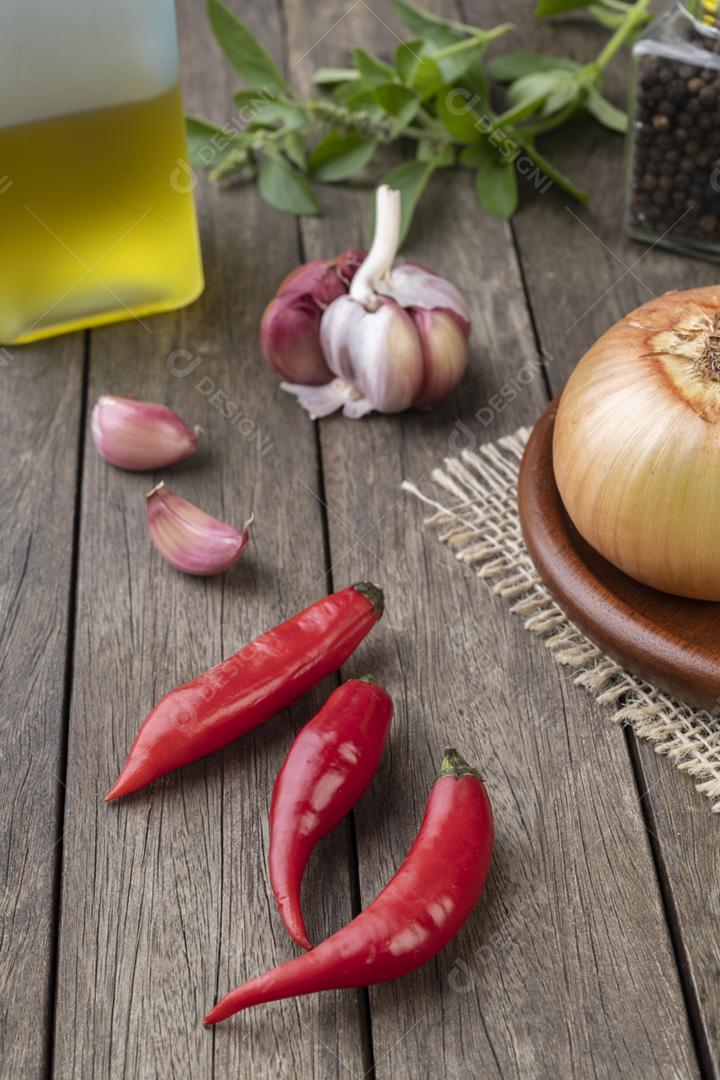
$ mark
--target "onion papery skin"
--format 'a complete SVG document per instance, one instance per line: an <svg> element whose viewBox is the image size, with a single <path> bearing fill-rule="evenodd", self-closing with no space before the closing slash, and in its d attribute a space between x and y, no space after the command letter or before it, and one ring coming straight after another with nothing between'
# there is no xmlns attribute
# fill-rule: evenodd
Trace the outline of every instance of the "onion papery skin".
<svg viewBox="0 0 720 1080"><path fill-rule="evenodd" d="M670 293L638 308L608 330L583 357L563 390L555 422L553 448L555 479L565 508L576 529L593 548L628 575L658 590L701 600L720 601L720 286Z"/></svg>

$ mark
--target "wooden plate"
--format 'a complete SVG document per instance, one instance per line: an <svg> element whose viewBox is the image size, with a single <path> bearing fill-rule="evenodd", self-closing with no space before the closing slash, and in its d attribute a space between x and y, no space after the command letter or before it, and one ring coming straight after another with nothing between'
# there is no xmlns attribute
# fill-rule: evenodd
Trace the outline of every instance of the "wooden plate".
<svg viewBox="0 0 720 1080"><path fill-rule="evenodd" d="M555 600L587 637L631 672L684 700L712 710L720 704L720 603L696 601L665 594L632 580L605 560L580 537L565 512L554 479L552 460L552 438L558 398L548 407L531 434L522 463L519 480L519 514L524 537L535 567Z"/></svg>

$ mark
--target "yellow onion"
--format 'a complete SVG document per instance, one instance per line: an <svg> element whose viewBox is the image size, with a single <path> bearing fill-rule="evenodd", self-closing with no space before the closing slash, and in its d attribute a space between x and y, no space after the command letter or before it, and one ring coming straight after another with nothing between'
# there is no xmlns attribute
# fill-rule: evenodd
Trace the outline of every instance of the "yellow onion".
<svg viewBox="0 0 720 1080"><path fill-rule="evenodd" d="M606 332L584 356L572 374L563 393L556 418L553 450L555 477L566 510L579 533L609 561L634 578L661 591L705 600L720 601L720 320L720 285L667 294L638 308Z"/></svg>

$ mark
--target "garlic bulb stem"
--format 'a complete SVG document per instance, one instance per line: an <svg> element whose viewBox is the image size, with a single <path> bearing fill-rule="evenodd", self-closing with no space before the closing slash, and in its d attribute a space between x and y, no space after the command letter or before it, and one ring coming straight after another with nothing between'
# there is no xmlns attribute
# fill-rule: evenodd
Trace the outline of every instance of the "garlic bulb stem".
<svg viewBox="0 0 720 1080"><path fill-rule="evenodd" d="M400 239L401 215L402 202L400 192L385 185L380 185L376 192L376 209L375 230L372 245L366 258L356 273L351 284L349 294L352 299L371 309L377 308L379 301L375 284L389 273L393 265Z"/></svg>

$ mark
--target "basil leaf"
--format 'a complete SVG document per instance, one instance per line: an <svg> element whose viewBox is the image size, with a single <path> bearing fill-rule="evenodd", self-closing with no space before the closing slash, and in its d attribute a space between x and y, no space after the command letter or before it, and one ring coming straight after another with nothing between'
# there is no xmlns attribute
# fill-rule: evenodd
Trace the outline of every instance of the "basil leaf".
<svg viewBox="0 0 720 1080"><path fill-rule="evenodd" d="M595 1L593 0L539 0L534 12L535 17L546 17L588 7Z"/></svg>
<svg viewBox="0 0 720 1080"><path fill-rule="evenodd" d="M422 39L413 39L399 44L395 50L394 59L395 68L402 82L406 85L413 85L414 77L423 60L422 54L423 44Z"/></svg>
<svg viewBox="0 0 720 1080"><path fill-rule="evenodd" d="M456 40L460 40L465 33L470 33L471 31L458 32L458 24L440 17L424 9L415 6L404 0L394 0L395 11L401 23L414 34L418 37L424 39L433 38L437 41L439 37L445 38L445 44L449 44Z"/></svg>
<svg viewBox="0 0 720 1080"><path fill-rule="evenodd" d="M304 139L298 131L291 130L287 132L283 139L283 148L284 152L289 159L294 164L303 172L307 171L307 158Z"/></svg>
<svg viewBox="0 0 720 1080"><path fill-rule="evenodd" d="M381 182L399 191L402 197L400 237L400 244L404 240L409 229L416 206L426 186L436 167L435 159L427 162L415 160L402 163L390 171ZM371 233L374 233L374 206L373 208Z"/></svg>
<svg viewBox="0 0 720 1080"><path fill-rule="evenodd" d="M588 10L598 22L607 29L613 30L616 29L623 23L626 16L622 11L614 12L598 4L592 4Z"/></svg>
<svg viewBox="0 0 720 1080"><path fill-rule="evenodd" d="M459 141L468 144L479 141L483 133L482 121L475 113L466 95L460 93L456 87L440 91L435 100L435 109L437 117L452 136Z"/></svg>
<svg viewBox="0 0 720 1080"><path fill-rule="evenodd" d="M338 68L322 67L315 72L312 78L313 83L317 85L331 85L360 78L359 72L354 69L344 69Z"/></svg>
<svg viewBox="0 0 720 1080"><path fill-rule="evenodd" d="M362 109L374 105L373 88L361 79L354 82L350 81L340 84L333 89L332 96L337 103L352 109Z"/></svg>
<svg viewBox="0 0 720 1080"><path fill-rule="evenodd" d="M266 157L261 162L258 173L258 190L263 199L277 209L297 215L310 215L319 213L319 205L311 186L305 178L280 158Z"/></svg>
<svg viewBox="0 0 720 1080"><path fill-rule="evenodd" d="M317 180L329 183L343 180L357 172L371 160L377 146L376 141L368 139L359 132L342 133L337 131L332 131L312 150L308 160L308 168Z"/></svg>
<svg viewBox="0 0 720 1080"><path fill-rule="evenodd" d="M435 167L448 167L455 164L455 148L452 146L447 146L444 150L439 151L436 143L425 140L418 141L416 156L417 160L427 162L432 161Z"/></svg>
<svg viewBox="0 0 720 1080"><path fill-rule="evenodd" d="M563 69L576 70L580 68L580 64L575 62L542 54L525 52L515 52L499 56L491 60L488 65L490 74L495 81L504 82L510 82L532 73Z"/></svg>
<svg viewBox="0 0 720 1080"><path fill-rule="evenodd" d="M232 65L250 86L283 92L287 89L283 76L266 50L228 8L219 0L208 0L208 15L211 27L218 42Z"/></svg>
<svg viewBox="0 0 720 1080"><path fill-rule="evenodd" d="M611 103L592 85L588 90L587 96L583 104L585 109L603 125L614 131L622 133L626 132L628 127L628 118L626 114Z"/></svg>
<svg viewBox="0 0 720 1080"><path fill-rule="evenodd" d="M580 92L580 87L576 78L571 74L566 74L565 78L559 79L544 101L542 112L544 116L550 116L557 112L577 99Z"/></svg>
<svg viewBox="0 0 720 1080"><path fill-rule="evenodd" d="M473 106L477 112L487 109L490 97L489 88L484 63L477 57L463 75L462 86L474 96Z"/></svg>
<svg viewBox="0 0 720 1080"><path fill-rule="evenodd" d="M460 152L458 158L461 165L476 170L485 159L485 153L480 149L480 145L464 147Z"/></svg>
<svg viewBox="0 0 720 1080"><path fill-rule="evenodd" d="M234 102L243 109L247 108L252 111L252 109L267 102L276 100L277 94L268 90L248 89L244 89L236 92L233 96Z"/></svg>
<svg viewBox="0 0 720 1080"><path fill-rule="evenodd" d="M422 100L429 98L443 86L443 76L438 65L430 58L421 54L425 44L421 41L416 40L399 44L395 54L395 67L403 83L407 86L417 91Z"/></svg>
<svg viewBox="0 0 720 1080"><path fill-rule="evenodd" d="M479 202L493 216L502 219L509 219L517 209L518 197L517 177L513 160L504 160L489 143L485 142L478 149L478 166L475 179L475 192Z"/></svg>
<svg viewBox="0 0 720 1080"><path fill-rule="evenodd" d="M228 132L221 127L203 119L188 115L185 119L188 152L191 166L200 169L208 169L216 167L225 156L236 147L238 140L234 133Z"/></svg>
<svg viewBox="0 0 720 1080"><path fill-rule="evenodd" d="M272 127L279 123L291 129L300 128L305 122L305 113L300 109L283 102L259 99L256 94L254 101L249 101L246 107L249 114L247 118L252 126ZM238 101L239 94L234 98Z"/></svg>
<svg viewBox="0 0 720 1080"><path fill-rule="evenodd" d="M452 84L463 78L468 69L482 57L487 47L487 41L483 38L478 36L474 38L466 38L462 43L463 49L451 55L443 56L443 42L427 42L427 50L429 57L438 65L445 83Z"/></svg>
<svg viewBox="0 0 720 1080"><path fill-rule="evenodd" d="M363 80L369 85L374 86L379 85L393 79L396 70L388 64L370 55L362 49L356 47L352 52L353 63Z"/></svg>
<svg viewBox="0 0 720 1080"><path fill-rule="evenodd" d="M395 118L391 133L393 137L399 134L414 118L420 105L420 98L410 89L395 83L387 83L375 88L373 95L376 102L387 114Z"/></svg>
<svg viewBox="0 0 720 1080"><path fill-rule="evenodd" d="M544 72L535 72L522 76L511 84L507 92L507 98L510 105L516 108L534 102L539 107L544 100L565 76L565 72L554 69Z"/></svg>

